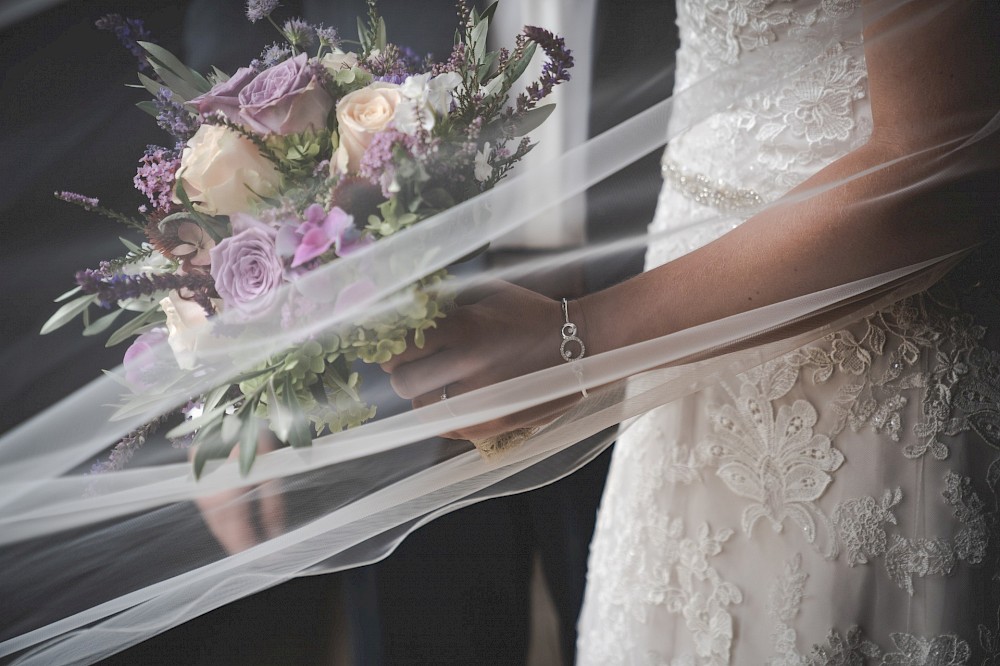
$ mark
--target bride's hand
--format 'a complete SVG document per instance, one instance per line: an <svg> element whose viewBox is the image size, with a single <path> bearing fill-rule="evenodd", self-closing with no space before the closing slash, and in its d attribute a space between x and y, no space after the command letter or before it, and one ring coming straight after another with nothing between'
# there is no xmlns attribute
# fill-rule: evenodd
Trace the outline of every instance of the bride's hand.
<svg viewBox="0 0 1000 666"><path fill-rule="evenodd" d="M459 297L458 306L426 333L426 339L422 350L410 343L406 351L381 366L391 377L392 388L403 398L410 399L416 408L440 401L444 393L452 397L562 363L560 349L563 318L561 303L537 293L508 283L497 283L471 296ZM577 395L443 435L455 439L480 440L519 428L546 424L577 401Z"/></svg>

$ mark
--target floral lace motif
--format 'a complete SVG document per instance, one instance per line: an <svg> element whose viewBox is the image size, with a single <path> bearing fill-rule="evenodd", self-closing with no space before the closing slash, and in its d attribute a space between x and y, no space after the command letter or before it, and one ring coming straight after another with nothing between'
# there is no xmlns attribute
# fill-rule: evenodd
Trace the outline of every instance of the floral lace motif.
<svg viewBox="0 0 1000 666"><path fill-rule="evenodd" d="M872 497L863 497L846 500L838 504L832 516L839 536L846 548L848 565L866 564L872 559L884 557L886 570L890 578L911 596L915 593L912 582L913 576L949 575L959 561L974 565L983 562L998 524L998 516L995 500L993 510L988 510L986 504L972 488L970 479L948 471L945 476L945 489L942 494L952 509L961 526L952 540L940 537L930 538L906 538L897 533L889 537L884 526L898 524L892 511L903 499L902 489L886 490L879 502ZM996 459L988 471L990 489L996 494L996 482L1000 474L1000 459Z"/></svg>
<svg viewBox="0 0 1000 666"><path fill-rule="evenodd" d="M816 646L806 662L810 666L864 666L868 664L883 666L964 666L969 664L970 654L969 644L957 636L949 634L926 638L906 633L891 633L894 649L890 652L883 652L879 646L865 638L860 628L855 626L850 629L845 639L835 630L831 630L825 646Z"/></svg>
<svg viewBox="0 0 1000 666"><path fill-rule="evenodd" d="M858 15L859 0L681 0L677 10L683 49L678 53L677 90L684 89L754 53L753 71L788 73L781 82L754 93L672 142L666 156L682 170L704 174L712 182L723 181L725 191L753 191L764 200L773 200L823 166L863 143L871 134L870 116L863 101L867 96L867 75L860 40L837 40L838 35L856 32ZM666 183L684 193L676 178ZM703 199L705 205L715 206L711 197ZM679 119L678 129L687 124Z"/></svg>
<svg viewBox="0 0 1000 666"><path fill-rule="evenodd" d="M797 554L790 562L786 563L784 575L773 584L770 590L768 600L768 614L775 624L772 639L776 655L767 662L768 666L801 666L805 662L796 649L796 632L792 625L802 603L807 575L801 568L801 555Z"/></svg>
<svg viewBox="0 0 1000 666"><path fill-rule="evenodd" d="M917 440L906 445L902 451L907 458L918 458L929 452L937 459L947 459L948 449L941 439L941 435L955 435L974 426L970 414L976 414L976 422L988 434L995 419L1000 424L997 408L1000 393L990 402L991 383L1000 382L987 365L978 365L985 351L974 352L985 333L985 328L974 324L972 316L937 304L929 291L895 304L867 319L865 332L860 338L850 331L841 330L826 337L827 347L808 346L785 357L792 366L811 369L813 383L825 383L837 370L857 380L849 381L840 388L832 406L838 419L831 432L835 437L848 423L855 432L867 426L899 442L903 426L900 412L909 400L908 393L919 391L923 419L912 428ZM956 388L964 403L971 407L963 417L956 413ZM876 372L874 360L887 354L886 367ZM969 374L970 366L977 369L960 387L960 381ZM933 364L929 372L920 370L931 359Z"/></svg>
<svg viewBox="0 0 1000 666"><path fill-rule="evenodd" d="M863 497L847 500L837 505L833 515L833 521L839 536L847 551L847 561L850 566L869 563L869 559L883 556L887 549L887 537L883 524L887 523L895 525L897 521L891 510L902 500L902 491L898 488L893 491L887 490L879 502L872 497Z"/></svg>
<svg viewBox="0 0 1000 666"><path fill-rule="evenodd" d="M771 635L777 656L767 662L768 666L864 666L869 663L884 666L961 666L969 663L971 651L968 643L952 633L929 638L899 632L890 634L894 650L886 651L865 637L860 627L852 626L844 638L834 627L827 635L827 645L815 645L808 656L801 655L796 648L796 633L791 624L799 612L804 595L807 576L801 569L801 556L797 555L786 566L784 574L771 587L768 606L768 614L775 622L775 632ZM980 626L981 641L996 650L999 639L987 628ZM894 502L895 494L890 492L883 500L883 506Z"/></svg>
<svg viewBox="0 0 1000 666"><path fill-rule="evenodd" d="M705 454L719 464L717 474L733 493L753 501L743 510L741 526L749 536L758 520L766 518L775 532L782 532L784 521L791 520L803 530L809 543L816 542L817 521L829 532L830 520L815 503L833 478L829 475L843 463L844 457L831 443L830 437L812 432L818 418L815 408L806 400L797 400L790 406L779 406L776 417L772 402L785 396L795 384L798 373L795 368L781 360L770 362L741 376L742 384L739 396L734 398L734 404L711 410L710 415L717 437L703 445ZM836 553L836 542L830 538L826 556L833 557Z"/></svg>
<svg viewBox="0 0 1000 666"><path fill-rule="evenodd" d="M597 630L601 636L581 635L581 641L593 663L631 663L635 656L623 657L623 644L618 640L608 641L609 636L615 636L621 622L630 619L645 623L647 604L664 607L668 613L680 616L693 641L695 654L675 659L669 663L715 666L728 665L733 638L733 619L728 609L732 605L742 603L743 595L738 586L724 580L710 561L722 552L723 544L731 538L733 530L723 529L713 532L707 523L703 523L693 536L686 536L683 519L666 517L657 524L643 527L643 536L655 544L655 550L645 554L630 550L619 585L643 590L641 599L633 597L624 603L614 592L602 601L601 614L607 619ZM601 567L602 558L615 556L611 551L595 548L591 562L591 569ZM639 663L666 663L664 656L650 652Z"/></svg>

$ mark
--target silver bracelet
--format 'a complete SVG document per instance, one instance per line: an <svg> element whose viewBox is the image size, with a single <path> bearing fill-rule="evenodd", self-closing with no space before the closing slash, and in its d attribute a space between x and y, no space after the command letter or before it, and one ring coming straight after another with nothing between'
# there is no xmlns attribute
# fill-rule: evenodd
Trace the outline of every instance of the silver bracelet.
<svg viewBox="0 0 1000 666"><path fill-rule="evenodd" d="M570 322L568 310L568 299L562 298L562 309L565 323L563 325L561 330L562 340L560 347L560 354L565 361L569 362L581 359L585 356L586 349L584 343L577 335L578 329L575 323ZM578 346L578 354L570 347L574 344Z"/></svg>
<svg viewBox="0 0 1000 666"><path fill-rule="evenodd" d="M573 364L573 370L581 387L581 393L584 398L588 397L587 391L583 384L583 370L581 366L572 362L582 359L585 355L586 348L582 340L577 336L578 328L576 324L570 322L568 308L568 299L562 298L562 307L564 318L564 323L561 330L562 340L560 347L560 354L565 361Z"/></svg>

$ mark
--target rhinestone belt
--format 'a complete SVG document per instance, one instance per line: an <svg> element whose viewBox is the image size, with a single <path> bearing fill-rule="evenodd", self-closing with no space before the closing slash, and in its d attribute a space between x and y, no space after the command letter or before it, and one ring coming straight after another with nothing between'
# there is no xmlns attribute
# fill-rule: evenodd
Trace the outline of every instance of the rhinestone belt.
<svg viewBox="0 0 1000 666"><path fill-rule="evenodd" d="M701 173L684 170L674 161L664 156L661 163L661 169L664 181L685 197L703 205L730 212L748 212L761 207L765 203L762 197L753 190L745 188L734 188L721 181L713 180Z"/></svg>

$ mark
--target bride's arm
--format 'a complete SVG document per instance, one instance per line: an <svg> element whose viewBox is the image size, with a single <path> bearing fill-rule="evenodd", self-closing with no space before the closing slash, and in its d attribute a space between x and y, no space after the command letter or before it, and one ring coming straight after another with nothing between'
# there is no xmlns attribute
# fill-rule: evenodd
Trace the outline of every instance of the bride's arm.
<svg viewBox="0 0 1000 666"><path fill-rule="evenodd" d="M879 20L864 32L874 126L870 142L823 169L787 195L785 201L761 213L709 245L626 282L583 299L581 305L594 352L611 349L932 258L971 246L986 237L990 202L974 194L996 192L997 171L982 173L978 180L963 173L981 154L995 159L1000 148L996 138L963 150L955 149L1000 110L998 11L989 1L963 2L920 0ZM954 186L960 181L970 196L954 196Z"/></svg>
<svg viewBox="0 0 1000 666"><path fill-rule="evenodd" d="M716 241L656 269L571 304L571 319L579 325L590 354L602 352L963 249L983 240L991 231L987 219L993 210L976 193L996 193L999 131L962 149L958 148L1000 111L1000 74L995 47L1000 41L1000 9L994 0L915 0L898 3L904 5L871 22L864 35L874 127L870 142L818 172L782 200ZM444 384L452 396L559 363L560 303L511 285L456 311L428 334L424 349L411 348L385 366L398 393L418 406L440 399ZM466 437L479 437L546 419L552 406L459 433ZM866 12L885 8L886 0L867 2Z"/></svg>

